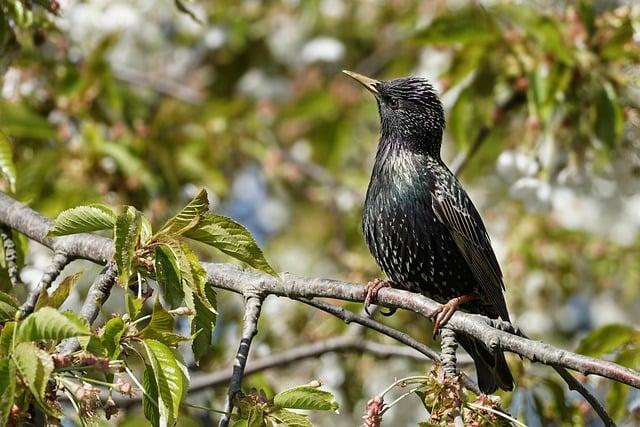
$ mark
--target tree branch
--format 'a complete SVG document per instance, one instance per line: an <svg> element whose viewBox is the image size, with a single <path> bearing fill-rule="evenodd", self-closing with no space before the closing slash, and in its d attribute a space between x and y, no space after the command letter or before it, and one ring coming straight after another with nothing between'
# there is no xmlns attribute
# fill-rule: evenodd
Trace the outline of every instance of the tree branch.
<svg viewBox="0 0 640 427"><path fill-rule="evenodd" d="M241 385L250 348L253 338L257 332L257 324L259 319L263 297L261 293L250 291L245 292L245 312L243 320L243 332L233 368L225 410L225 415L220 419L219 427L228 427L233 409L235 396L241 391Z"/></svg>
<svg viewBox="0 0 640 427"><path fill-rule="evenodd" d="M10 227L6 226L0 226L0 238L2 242L7 272L12 287L16 287L20 283L19 274L19 270L17 262L17 253L15 243L12 237L12 231Z"/></svg>
<svg viewBox="0 0 640 427"><path fill-rule="evenodd" d="M91 285L87 296L81 308L80 316L87 320L90 325L94 322L98 315L101 307L108 298L117 278L117 270L114 263L109 263L99 274ZM70 338L60 343L56 350L59 353L71 353L75 351L79 348L79 341L75 338Z"/></svg>
<svg viewBox="0 0 640 427"><path fill-rule="evenodd" d="M482 316L460 312L456 312L447 325L456 332L463 332L480 340L491 349L502 349L522 356L534 362L538 362L552 366L572 369L587 375L598 375L640 388L640 373L612 362L597 359L563 350L541 342L527 339L495 328L490 320ZM322 297L362 302L366 292L364 286L335 280L302 277L284 273L281 281L260 272L247 270L228 264L203 263L208 275L207 281L209 285L243 294L250 288L258 290L263 295L271 294L296 299ZM52 224L50 220L0 192L0 222L51 248L62 250L69 256L82 258L103 264L113 256L113 242L109 239L89 234L81 234L56 238L51 238L46 235ZM387 288L380 290L377 300L381 305L392 308L403 308L420 314L428 318L440 305L431 299L405 291Z"/></svg>
<svg viewBox="0 0 640 427"><path fill-rule="evenodd" d="M59 275L64 268L71 260L62 250L56 250L50 263L45 270L41 279L37 286L31 291L27 298L20 308L21 317L25 317L33 311L39 297L42 292L46 292L47 290Z"/></svg>

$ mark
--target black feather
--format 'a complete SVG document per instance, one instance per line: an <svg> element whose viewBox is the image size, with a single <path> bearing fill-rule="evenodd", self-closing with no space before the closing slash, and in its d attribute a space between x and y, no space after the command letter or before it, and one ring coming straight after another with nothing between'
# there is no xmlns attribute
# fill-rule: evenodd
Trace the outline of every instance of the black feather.
<svg viewBox="0 0 640 427"><path fill-rule="evenodd" d="M379 265L395 285L428 296L443 304L455 297L470 294L479 297L461 307L467 311L505 320L509 317L503 294L504 285L501 272L482 219L462 186L440 158L440 149L445 122L442 105L431 85L424 78L406 78L376 84L376 95L381 121L381 135L364 208L363 229L368 246ZM460 343L474 359L478 371L479 385L484 392L491 393L498 387L508 390L513 388L513 381L502 352L493 353L473 338L458 336Z"/></svg>

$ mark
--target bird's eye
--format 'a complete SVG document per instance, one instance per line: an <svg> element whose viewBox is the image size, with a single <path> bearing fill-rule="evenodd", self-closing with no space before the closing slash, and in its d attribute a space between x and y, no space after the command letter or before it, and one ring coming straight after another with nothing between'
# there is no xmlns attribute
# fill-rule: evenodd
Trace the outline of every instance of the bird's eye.
<svg viewBox="0 0 640 427"><path fill-rule="evenodd" d="M396 109L399 105L399 103L397 99L393 98L389 98L387 101L388 106L389 106L394 109Z"/></svg>

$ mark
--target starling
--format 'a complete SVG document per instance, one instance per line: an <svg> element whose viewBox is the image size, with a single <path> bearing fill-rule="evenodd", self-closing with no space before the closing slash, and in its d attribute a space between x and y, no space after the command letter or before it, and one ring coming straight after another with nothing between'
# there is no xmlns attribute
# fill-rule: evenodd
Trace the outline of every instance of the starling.
<svg viewBox="0 0 640 427"><path fill-rule="evenodd" d="M469 312L510 321L503 294L504 286L501 271L482 220L469 197L455 176L441 160L440 151L445 121L442 105L432 86L426 79L413 77L384 81L378 81L353 72L344 71L375 95L381 122L381 134L364 207L363 229L368 248L389 280L369 282L368 297L374 296L381 287L391 286L422 294L444 304L435 317L434 334L446 323L458 308ZM493 393L498 387L510 391L513 387L513 379L502 352L493 352L480 341L459 332L456 339L474 359L480 389L485 393Z"/></svg>

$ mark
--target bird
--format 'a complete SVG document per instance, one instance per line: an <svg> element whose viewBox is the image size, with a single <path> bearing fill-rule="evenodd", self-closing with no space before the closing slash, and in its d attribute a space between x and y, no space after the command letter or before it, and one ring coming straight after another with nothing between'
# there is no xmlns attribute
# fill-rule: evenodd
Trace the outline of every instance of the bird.
<svg viewBox="0 0 640 427"><path fill-rule="evenodd" d="M426 78L410 77L387 80L376 80L355 72L344 70L345 74L354 79L375 96L380 120L380 135L371 176L364 203L362 227L365 239L371 253L388 279L369 281L365 309L382 287L393 287L424 295L442 304L434 315L434 337L458 309L510 322L504 295L505 288L502 273L480 214L457 178L444 163L440 154L445 123L444 108L432 84ZM457 332L456 339L474 360L480 391L489 395L499 388L508 391L513 390L513 379L503 353L491 350L476 338Z"/></svg>

